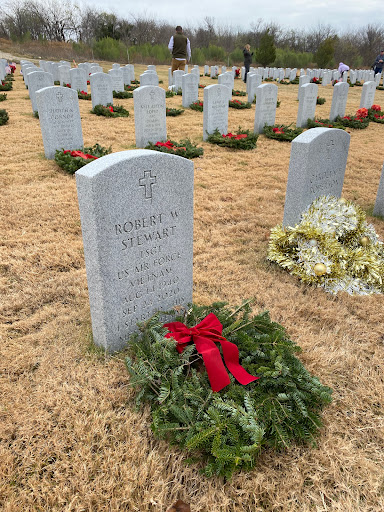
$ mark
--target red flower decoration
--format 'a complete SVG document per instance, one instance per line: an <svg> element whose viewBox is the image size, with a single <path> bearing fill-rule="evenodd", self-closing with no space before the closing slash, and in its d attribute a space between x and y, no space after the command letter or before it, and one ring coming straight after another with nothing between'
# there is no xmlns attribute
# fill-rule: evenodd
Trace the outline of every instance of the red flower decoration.
<svg viewBox="0 0 384 512"><path fill-rule="evenodd" d="M381 107L382 106L378 105L375 104L371 106L371 109L375 111L381 111Z"/></svg>
<svg viewBox="0 0 384 512"><path fill-rule="evenodd" d="M73 157L80 157L87 160L90 159L98 159L98 157L88 154L86 154L78 150L66 150L65 149L64 154L71 153L69 154Z"/></svg>

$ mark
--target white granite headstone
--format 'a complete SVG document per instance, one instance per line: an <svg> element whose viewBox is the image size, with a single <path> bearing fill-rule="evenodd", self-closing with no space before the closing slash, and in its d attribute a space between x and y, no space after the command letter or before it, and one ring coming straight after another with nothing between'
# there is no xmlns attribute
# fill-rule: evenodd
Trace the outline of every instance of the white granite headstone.
<svg viewBox="0 0 384 512"><path fill-rule="evenodd" d="M73 150L83 148L83 140L80 114L78 96L77 92L69 88L51 86L36 91L36 99L46 159L53 159L55 155L55 150Z"/></svg>
<svg viewBox="0 0 384 512"><path fill-rule="evenodd" d="M257 87L257 98L255 114L254 131L256 133L262 133L265 125L269 125L270 126L275 124L275 120L276 112L278 88L276 84L263 84Z"/></svg>
<svg viewBox="0 0 384 512"><path fill-rule="evenodd" d="M143 149L149 142L154 143L161 141L165 141L167 137L166 126L166 113L165 90L157 86L141 86L133 91L136 146Z"/></svg>
<svg viewBox="0 0 384 512"><path fill-rule="evenodd" d="M175 306L187 307L192 301L193 269L193 163L185 158L147 150L131 150L105 156L76 171L76 179L82 230L94 343L113 353L125 347L128 337L137 330L137 323L145 321L158 311L169 311Z"/></svg>
<svg viewBox="0 0 384 512"><path fill-rule="evenodd" d="M341 197L350 140L350 136L346 131L332 128L313 128L301 134L292 141L284 212L283 225L294 227L300 221L301 215L304 211L317 197L330 195Z"/></svg>
<svg viewBox="0 0 384 512"><path fill-rule="evenodd" d="M203 122L203 140L207 140L209 134L213 133L217 128L221 134L226 134L228 131L228 110L229 106L228 97L228 88L225 86L217 84L204 87L204 99Z"/></svg>

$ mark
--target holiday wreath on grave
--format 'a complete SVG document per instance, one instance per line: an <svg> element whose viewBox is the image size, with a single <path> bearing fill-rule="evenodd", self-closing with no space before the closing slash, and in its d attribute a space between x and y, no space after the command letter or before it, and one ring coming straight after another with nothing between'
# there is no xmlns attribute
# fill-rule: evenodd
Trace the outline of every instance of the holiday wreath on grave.
<svg viewBox="0 0 384 512"><path fill-rule="evenodd" d="M170 108L167 107L166 110L166 116L176 116L181 115L184 111L184 109Z"/></svg>
<svg viewBox="0 0 384 512"><path fill-rule="evenodd" d="M0 84L0 91L8 91L12 90L13 86L11 81L1 81Z"/></svg>
<svg viewBox="0 0 384 512"><path fill-rule="evenodd" d="M196 101L189 105L189 108L193 110L200 111L202 112L203 110L203 102L201 101Z"/></svg>
<svg viewBox="0 0 384 512"><path fill-rule="evenodd" d="M129 115L129 111L128 111L121 106L108 104L107 106L104 106L100 104L94 107L90 112L99 116L112 117L128 117Z"/></svg>
<svg viewBox="0 0 384 512"><path fill-rule="evenodd" d="M91 100L91 94L90 94L86 91L78 91L78 98L80 99L87 100Z"/></svg>
<svg viewBox="0 0 384 512"><path fill-rule="evenodd" d="M341 124L334 122L332 122L328 119L308 119L307 122L307 128L314 128L321 127L332 128L336 128L345 130L347 128Z"/></svg>
<svg viewBox="0 0 384 512"><path fill-rule="evenodd" d="M287 335L282 326L270 320L268 311L254 316L249 301L244 301L241 306L233 309L223 302L205 306L192 305L188 310L176 308L179 316L174 320L175 312L161 313L161 317L171 315L169 323L160 322L160 313L139 326L141 332L132 336L129 341L129 356L125 359L130 378L130 385L136 389L136 405L148 404L151 409L152 423L151 427L156 437L168 440L170 444L177 445L189 455L187 462L200 462L205 466L200 469L206 476L221 475L229 478L236 471L253 469L263 449L283 450L294 443L309 443L313 445L322 425L320 413L324 406L331 402L331 390L310 374L296 356L301 350ZM222 356L230 373L225 368Z"/></svg>
<svg viewBox="0 0 384 512"><path fill-rule="evenodd" d="M138 88L140 86L138 85L125 85L124 88L126 91L132 91Z"/></svg>
<svg viewBox="0 0 384 512"><path fill-rule="evenodd" d="M6 110L4 109L0 109L0 126L3 125L4 125L8 122L9 118L9 116Z"/></svg>
<svg viewBox="0 0 384 512"><path fill-rule="evenodd" d="M326 99L322 97L317 96L317 99L316 104L321 105L325 103L326 101Z"/></svg>
<svg viewBox="0 0 384 512"><path fill-rule="evenodd" d="M235 96L246 96L246 92L245 91L237 90L232 90L232 95Z"/></svg>
<svg viewBox="0 0 384 512"><path fill-rule="evenodd" d="M371 122L372 121L378 123L384 123L384 112L382 112L381 107L380 105L374 104L374 106L373 104L369 110L368 108L368 116Z"/></svg>
<svg viewBox="0 0 384 512"><path fill-rule="evenodd" d="M0 94L0 102L5 101L7 97L7 94L3 93L5 94Z"/></svg>
<svg viewBox="0 0 384 512"><path fill-rule="evenodd" d="M71 174L73 174L80 168L96 159L111 153L112 149L103 147L96 143L94 146L86 147L76 150L56 150L55 157L55 161L62 169Z"/></svg>
<svg viewBox="0 0 384 512"><path fill-rule="evenodd" d="M353 295L364 295L384 292L384 253L383 244L379 239L373 226L367 223L365 213L360 207L345 199L339 199L332 196L322 196L315 200L302 215L301 221L294 227L278 225L271 232L268 251L268 259L278 264L305 283L323 287L326 291L335 294L341 290Z"/></svg>
<svg viewBox="0 0 384 512"><path fill-rule="evenodd" d="M236 133L221 134L219 130L217 129L211 134L208 135L207 141L213 144L215 144L229 148L234 149L251 150L255 148L257 143L258 135L254 133L249 130L244 130L239 127Z"/></svg>
<svg viewBox="0 0 384 512"><path fill-rule="evenodd" d="M122 99L126 99L133 98L133 92L127 91L117 91L113 90L113 98Z"/></svg>
<svg viewBox="0 0 384 512"><path fill-rule="evenodd" d="M199 147L191 142L190 139L185 139L178 142L171 140L164 142L159 141L155 143L149 143L144 149L148 149L162 152L179 156L190 159L196 158L203 155L204 151L202 147Z"/></svg>
<svg viewBox="0 0 384 512"><path fill-rule="evenodd" d="M243 102L239 100L235 99L229 101L229 107L239 109L250 109L251 107L251 103L247 102Z"/></svg>
<svg viewBox="0 0 384 512"><path fill-rule="evenodd" d="M346 127L357 129L363 129L368 127L370 120L368 114L368 109L364 108L359 108L355 115L346 116L340 117L342 116L337 116L336 120L335 120L337 124L340 124Z"/></svg>
<svg viewBox="0 0 384 512"><path fill-rule="evenodd" d="M285 141L289 141L290 142L303 132L303 128L295 127L297 128L290 128L291 125L275 125L271 126L265 125L263 131L263 132L268 138Z"/></svg>

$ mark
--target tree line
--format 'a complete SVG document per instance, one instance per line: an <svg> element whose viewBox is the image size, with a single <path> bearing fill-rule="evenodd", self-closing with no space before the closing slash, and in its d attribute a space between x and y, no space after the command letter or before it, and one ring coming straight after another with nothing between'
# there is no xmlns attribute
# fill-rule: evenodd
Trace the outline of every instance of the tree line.
<svg viewBox="0 0 384 512"><path fill-rule="evenodd" d="M174 32L174 26L164 21L156 19L151 16L131 14L126 18L87 6L81 8L70 0L12 0L0 5L0 38L8 39L20 43L31 41L72 43L79 52L82 48L91 49L95 57L110 60L118 60L123 58L133 61L150 58L160 64L169 62L169 54L167 46L170 37ZM276 57L271 62L259 64L281 66L300 67L310 65L317 65L323 67L333 67L341 61L348 63L352 67L371 66L384 43L384 26L379 24L369 24L354 30L350 29L340 32L330 25L322 24L306 29L287 29L274 22L266 22L260 18L246 29L218 25L213 17L204 17L197 26L183 26L184 32L190 39L192 50L192 62L199 64L209 61L230 64L242 62L242 48L247 43L260 54L260 48L268 38L268 44L273 46L275 53L268 51L269 59Z"/></svg>

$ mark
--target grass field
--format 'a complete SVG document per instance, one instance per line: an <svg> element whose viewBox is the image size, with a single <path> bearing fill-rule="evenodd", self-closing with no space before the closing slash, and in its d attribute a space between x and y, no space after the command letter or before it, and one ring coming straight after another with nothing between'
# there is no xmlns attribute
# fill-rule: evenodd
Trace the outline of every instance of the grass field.
<svg viewBox="0 0 384 512"><path fill-rule="evenodd" d="M280 453L264 451L254 472L237 474L228 483L218 478L207 479L199 474L199 465L185 466L185 454L152 437L148 411L135 411L122 353L110 357L92 346L89 305L75 180L45 158L38 118L33 118L31 104L17 68L14 86L0 106L9 112L9 124L0 127L1 252L0 269L1 303L0 416L0 509L6 512L27 511L120 511L161 512L179 498L190 504L192 512L329 512L381 512L384 508L384 363L383 296L353 297L343 293L333 297L321 289L309 288L265 259L270 229L282 221L291 144L259 137L256 150L235 152L202 142L202 113L187 109L180 117L167 117L168 137L177 141L187 136L204 148L204 156L195 161L194 302L206 304L223 299L236 306L244 298L255 297L255 312L269 309L272 319L282 324L302 349L301 360L326 385L334 388L333 403L323 411L324 425L316 448L299 446ZM371 217L383 163L384 126L372 122L366 130L352 130L343 195L365 209L380 238L384 239L384 221ZM135 148L133 99L114 101L131 111L128 118L103 118L90 114L91 102L79 101L85 146L98 142L117 151ZM298 85L279 86L277 123L296 123ZM248 110L229 109L229 132L241 127L253 129L255 106ZM326 98L326 103L317 107L316 115L323 118L329 115L333 88L319 86L319 95ZM349 90L346 113L354 113L360 105L361 86ZM157 71L166 88L168 68L160 65ZM181 95L166 100L169 107L181 107ZM375 102L384 106L384 91L377 91ZM202 84L218 83L204 76ZM243 82L235 81L235 88L245 89ZM136 78L145 67L136 65ZM103 62L105 71L112 66Z"/></svg>

